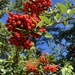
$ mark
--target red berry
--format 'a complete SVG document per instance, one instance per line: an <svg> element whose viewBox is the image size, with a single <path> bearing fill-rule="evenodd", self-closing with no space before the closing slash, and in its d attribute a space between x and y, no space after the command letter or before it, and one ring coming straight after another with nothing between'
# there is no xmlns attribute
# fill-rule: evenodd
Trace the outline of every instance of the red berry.
<svg viewBox="0 0 75 75"><path fill-rule="evenodd" d="M45 33L46 33L46 29L43 28L38 31Z"/></svg>

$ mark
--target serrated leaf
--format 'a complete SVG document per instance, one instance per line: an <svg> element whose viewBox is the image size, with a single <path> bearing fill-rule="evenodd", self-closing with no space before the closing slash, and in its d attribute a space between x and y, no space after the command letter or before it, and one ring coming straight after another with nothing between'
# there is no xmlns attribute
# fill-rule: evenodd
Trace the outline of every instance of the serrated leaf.
<svg viewBox="0 0 75 75"><path fill-rule="evenodd" d="M59 3L57 4L61 11L65 14L67 14L67 10L66 6L62 5L64 4Z"/></svg>
<svg viewBox="0 0 75 75"><path fill-rule="evenodd" d="M44 21L40 21L37 25L37 26L42 27L44 25Z"/></svg>
<svg viewBox="0 0 75 75"><path fill-rule="evenodd" d="M46 33L44 37L53 39L52 35L48 33Z"/></svg>
<svg viewBox="0 0 75 75"><path fill-rule="evenodd" d="M43 21L48 24L50 23L50 21L47 17L43 16L39 16L39 18Z"/></svg>
<svg viewBox="0 0 75 75"><path fill-rule="evenodd" d="M75 8L72 9L72 11L71 9L69 13L71 14L75 14Z"/></svg>

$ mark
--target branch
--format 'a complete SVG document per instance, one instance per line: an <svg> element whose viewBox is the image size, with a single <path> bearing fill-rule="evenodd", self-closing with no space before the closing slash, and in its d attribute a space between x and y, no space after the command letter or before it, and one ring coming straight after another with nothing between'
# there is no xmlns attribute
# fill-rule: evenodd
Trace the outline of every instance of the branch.
<svg viewBox="0 0 75 75"><path fill-rule="evenodd" d="M46 29L50 28L50 26L54 26L54 25L62 23L63 25L64 23L64 21L58 21L60 22L56 22L51 25L47 26L48 27L44 26L45 30ZM75 20L75 18L69 18L65 21L68 21Z"/></svg>

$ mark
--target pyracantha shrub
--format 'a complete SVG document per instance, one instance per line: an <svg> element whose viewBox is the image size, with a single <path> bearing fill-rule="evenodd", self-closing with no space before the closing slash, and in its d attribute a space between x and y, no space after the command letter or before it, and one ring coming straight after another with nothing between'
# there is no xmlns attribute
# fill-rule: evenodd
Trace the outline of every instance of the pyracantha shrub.
<svg viewBox="0 0 75 75"><path fill-rule="evenodd" d="M12 37L10 39L10 43L16 46L16 47L20 47L20 46L25 49L30 49L32 46L32 42L30 41L30 37L35 38L39 38L42 36L38 34L37 31L44 33L46 33L46 29L42 28L41 29L38 25L37 27L37 23L41 22L40 21L39 16L39 14L46 10L50 7L52 6L52 4L50 0L30 0L26 2L24 2L24 10L25 14L15 14L11 12L9 12L9 15L6 26L9 32L10 30L12 33Z"/></svg>
<svg viewBox="0 0 75 75"><path fill-rule="evenodd" d="M33 14L31 17L29 15L22 15L22 14L18 14L16 15L11 12L9 13L9 15L6 26L7 27L8 31L11 31L12 32L12 37L10 38L10 43L16 46L16 47L22 46L24 49L30 49L32 47L32 44L31 41L29 40L29 35L31 35L32 37L37 38L39 37L40 38L40 35L39 34L36 34L37 33L29 34L30 33L24 34L22 33L22 30L29 32L33 30L36 28L36 22L38 23L40 21L36 15L36 14ZM35 19L33 20L33 19ZM36 20L34 21L34 20ZM35 22L35 21L37 21ZM29 34L29 35L28 35Z"/></svg>
<svg viewBox="0 0 75 75"><path fill-rule="evenodd" d="M46 33L46 29L42 27L36 25L40 22L39 16L43 11L48 10L48 8L52 6L52 4L50 0L30 0L26 2L24 2L24 10L22 10L26 13L24 14L14 14L13 12L9 12L9 16L7 21L6 26L9 32L10 31L12 33L12 37L9 39L10 43L11 44L17 47L23 47L21 48L29 50L33 45L31 40L29 39L32 38L36 38L34 39L39 38L42 36L36 32ZM27 75L31 74L35 75L39 75L43 72L45 74L47 74L51 72L53 73L57 72L58 69L56 65L52 65L52 63L50 66L50 59L48 55L42 55L35 61L26 61L25 66L25 72ZM39 71L42 70L42 72Z"/></svg>

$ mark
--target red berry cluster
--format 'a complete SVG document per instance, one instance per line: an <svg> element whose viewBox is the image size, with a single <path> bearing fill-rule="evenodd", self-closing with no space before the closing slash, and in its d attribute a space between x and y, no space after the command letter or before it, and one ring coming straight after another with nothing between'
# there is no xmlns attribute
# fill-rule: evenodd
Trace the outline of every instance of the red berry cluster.
<svg viewBox="0 0 75 75"><path fill-rule="evenodd" d="M44 65L49 64L50 58L46 56L42 55L41 57L40 55L39 63L44 64Z"/></svg>
<svg viewBox="0 0 75 75"><path fill-rule="evenodd" d="M29 40L28 34L24 36L24 34L23 35L21 30L23 29L29 32L30 31L32 31L36 27L36 22L39 22L40 20L38 19L38 17L36 16L36 14L33 14L31 17L29 15L22 15L22 14L18 14L16 15L11 12L9 13L9 15L6 26L8 28L8 31L12 31L13 34L12 34L12 37L10 38L10 43L16 46L16 47L22 46L24 49L30 49L32 45L31 41ZM40 38L40 35L35 33L34 34L31 34L32 37L34 37L34 38ZM35 21L37 21L35 22Z"/></svg>
<svg viewBox="0 0 75 75"><path fill-rule="evenodd" d="M13 34L12 32L12 36L9 40L11 45L12 44L16 46L16 47L20 47L20 46L25 49L30 49L32 47L32 43L27 36L25 38L23 34L22 36L22 33L18 32L14 32Z"/></svg>
<svg viewBox="0 0 75 75"><path fill-rule="evenodd" d="M49 73L50 72L54 73L57 72L58 69L57 66L53 65L49 66L51 65L47 65L43 67L44 71L44 73Z"/></svg>
<svg viewBox="0 0 75 75"><path fill-rule="evenodd" d="M37 14L37 15L46 10L50 7L52 6L52 4L50 0L29 0L28 3L24 2L24 12L27 13L33 14L33 13Z"/></svg>
<svg viewBox="0 0 75 75"><path fill-rule="evenodd" d="M30 49L32 47L32 43L29 39L30 36L34 38L40 38L41 36L40 35L36 33L39 27L36 26L39 21L40 23L40 19L38 17L41 12L48 9L48 7L52 5L51 2L52 1L46 0L34 0L36 1L32 0L29 0L29 2L24 3L24 12L26 12L26 14L25 15L19 14L17 14L17 15L11 12L10 11L6 26L9 32L10 30L12 33L12 37L10 39L10 43L16 46L17 47L21 46L22 48L26 49ZM38 30L40 31L39 32L45 33L46 31L46 29L42 28ZM30 12L31 12L31 15L27 14Z"/></svg>
<svg viewBox="0 0 75 75"><path fill-rule="evenodd" d="M40 56L40 57L39 61L43 68L44 73L47 73L45 74L52 72L52 73L57 72L58 69L56 65L49 65L50 63L50 58L48 54L46 55L44 55Z"/></svg>
<svg viewBox="0 0 75 75"><path fill-rule="evenodd" d="M22 15L22 14L18 14L16 15L11 12L9 13L9 15L6 26L8 28L8 31L12 31L13 35L12 35L13 37L10 38L10 43L16 46L16 47L22 46L24 49L30 49L31 46L32 46L32 44L31 41L29 40L29 38L28 38L28 34L24 36L22 33L22 31L21 31L22 29L26 31L28 31L28 32L34 30L36 26L36 22L38 23L40 21L36 15L36 14L34 14L31 17L29 15ZM39 34L34 33L30 35L34 38L40 38L41 36ZM46 32L46 30L44 29L39 30L40 32ZM35 22L35 21L37 21Z"/></svg>
<svg viewBox="0 0 75 75"><path fill-rule="evenodd" d="M25 65L27 69L26 72L27 74L32 73L34 73L34 75L39 75L39 72L36 64L34 64L27 62L29 63L25 63L27 64Z"/></svg>
<svg viewBox="0 0 75 75"><path fill-rule="evenodd" d="M36 14L31 15L33 16L19 14L16 15L11 12L10 11L9 15L6 26L7 26L7 27L9 31L13 31L18 28L27 30L30 31L28 30L32 30L36 27L36 23L38 23L40 21L36 15Z"/></svg>
<svg viewBox="0 0 75 75"><path fill-rule="evenodd" d="M39 59L34 61L28 61L25 65L26 69L27 67L26 72L27 74L32 73L34 73L34 75L39 75L40 71L40 65L42 69L43 74L44 73L47 74L51 72L53 73L57 72L58 68L57 69L57 65L50 65L50 60L49 55L45 56L47 55L43 56L45 55L41 55ZM37 65L36 66L36 64L37 64Z"/></svg>

